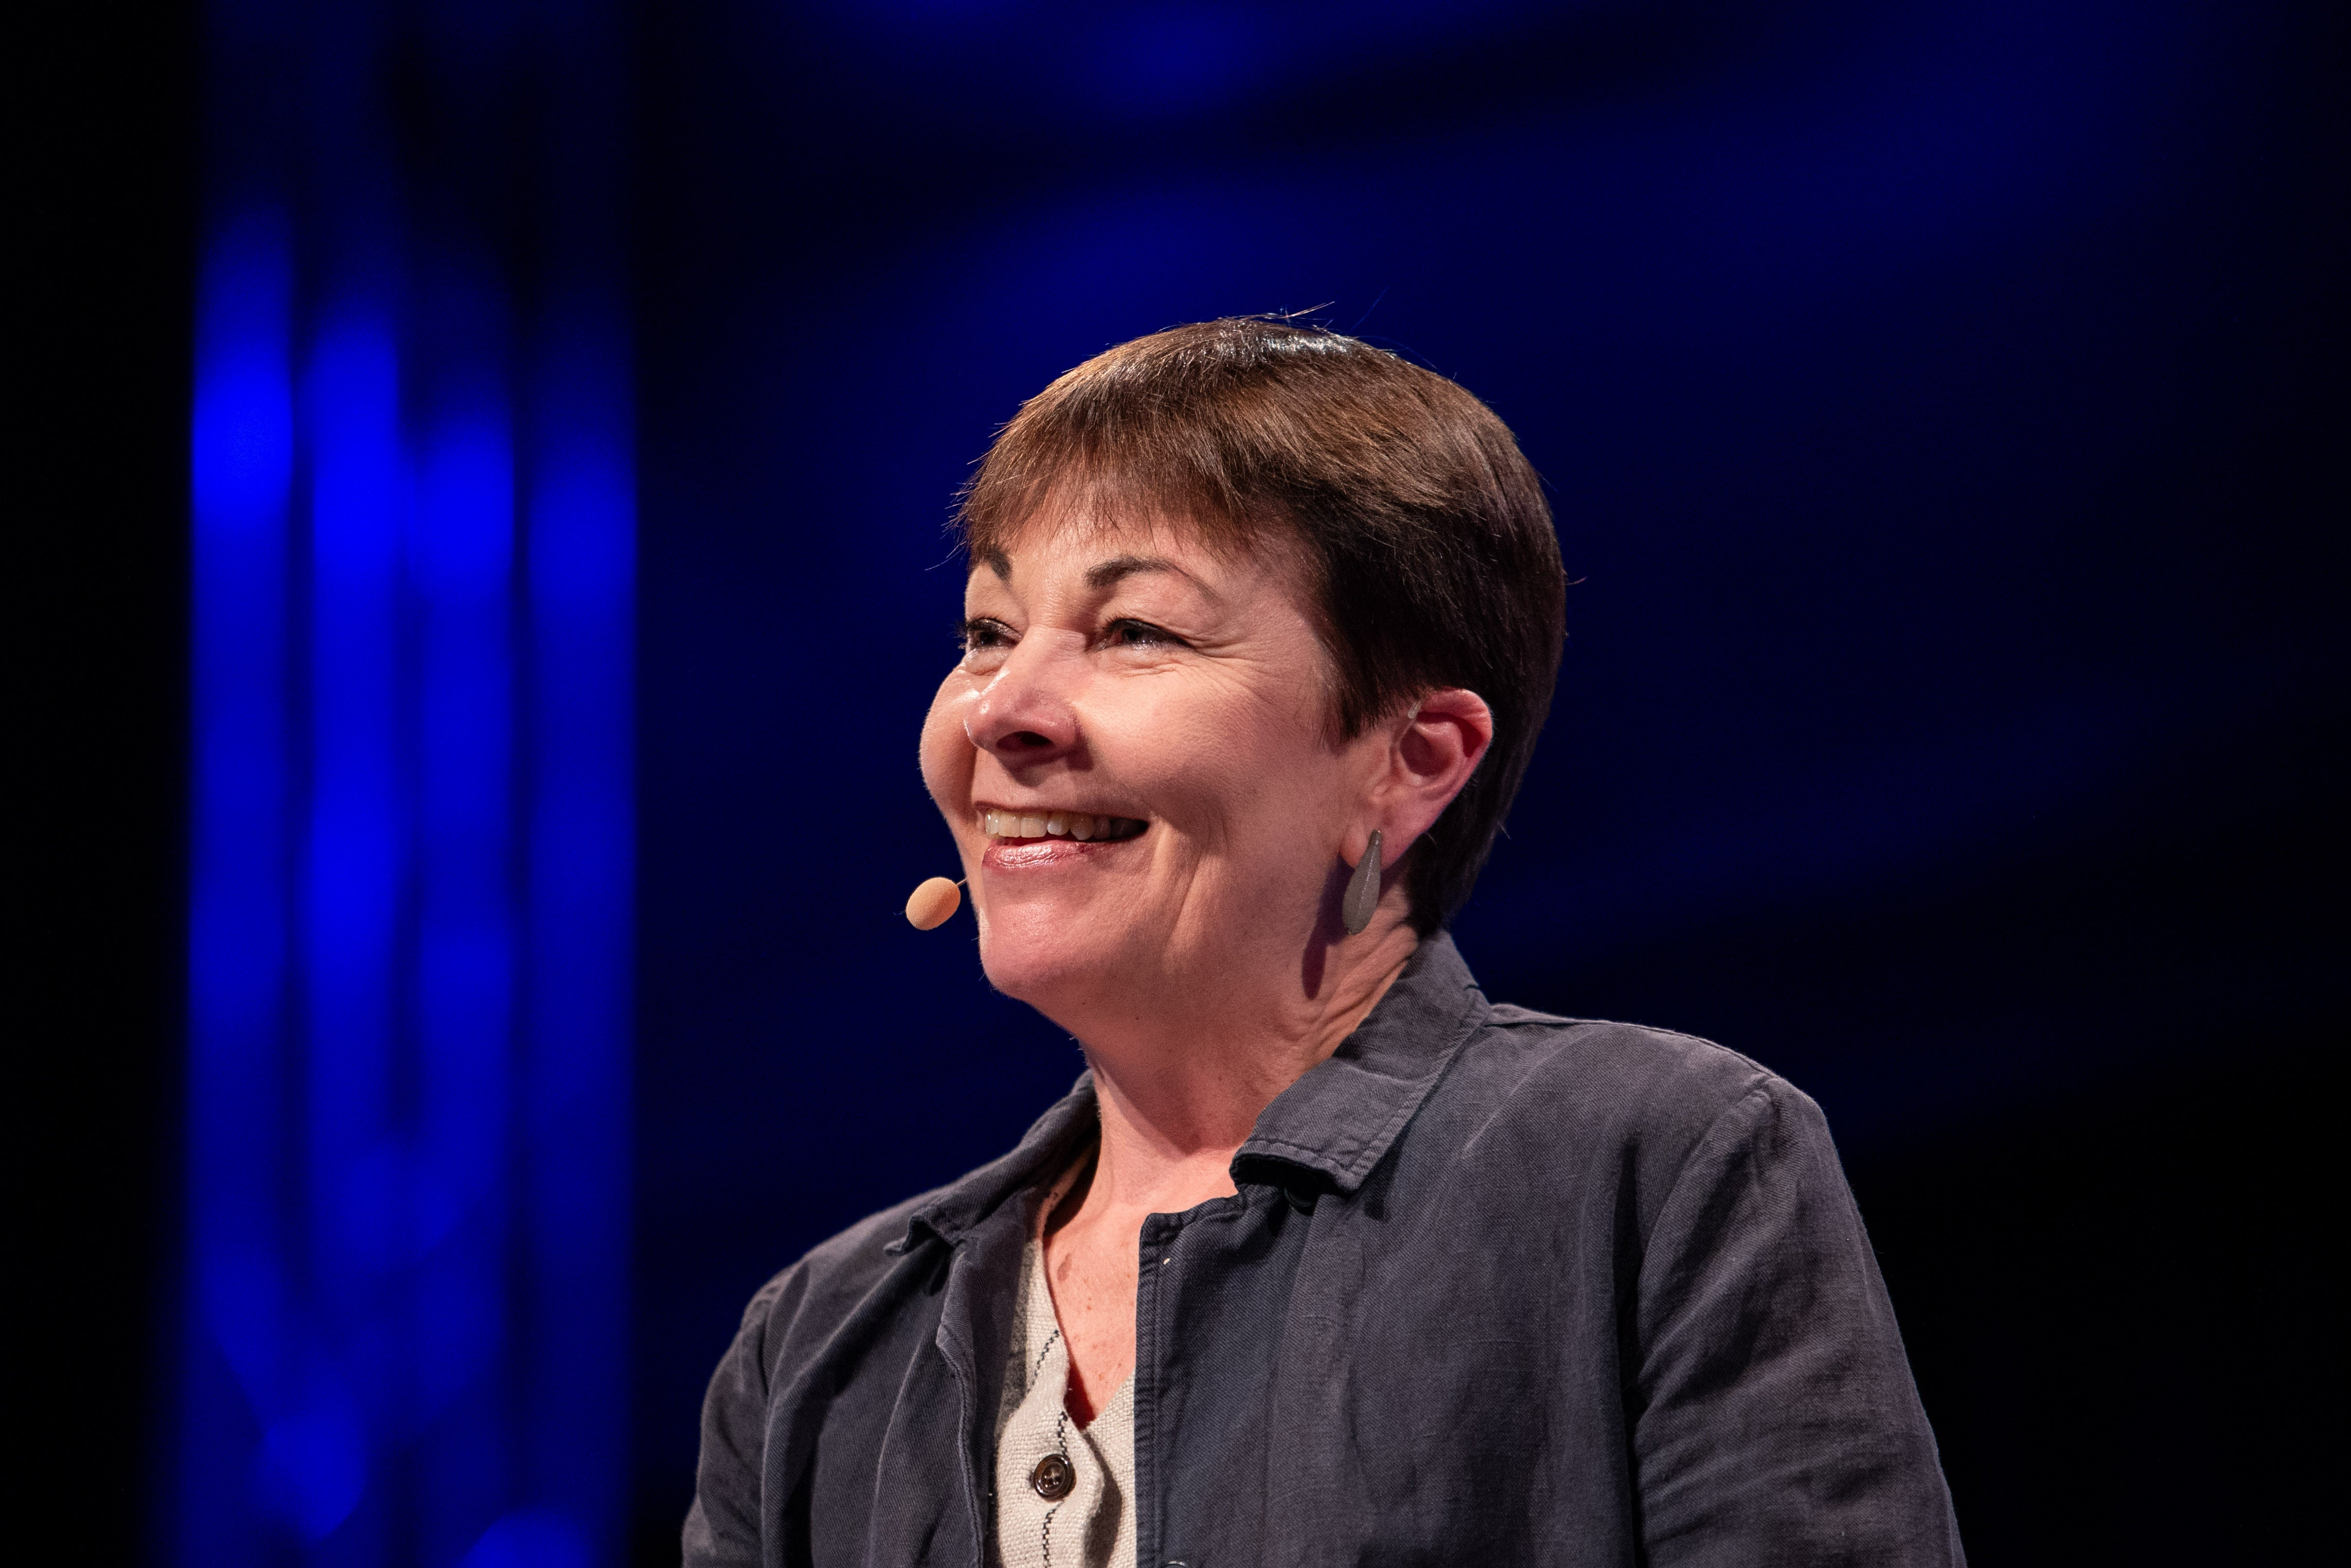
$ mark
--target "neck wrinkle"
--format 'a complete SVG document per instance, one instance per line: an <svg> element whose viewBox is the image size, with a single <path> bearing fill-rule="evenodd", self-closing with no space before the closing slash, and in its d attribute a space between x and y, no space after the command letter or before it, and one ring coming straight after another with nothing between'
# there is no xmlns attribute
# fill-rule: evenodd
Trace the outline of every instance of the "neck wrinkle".
<svg viewBox="0 0 2351 1568"><path fill-rule="evenodd" d="M1267 1106L1306 1072L1331 1056L1385 995L1420 945L1410 925L1396 921L1353 939L1343 961L1331 964L1322 997L1291 998L1265 1009L1270 1023L1254 1030L1218 1030L1212 1046L1175 1051L1154 1032L1122 1052L1115 1043L1081 1042L1095 1079L1102 1141L1089 1201L1149 1212L1181 1212L1207 1198L1235 1193L1229 1165Z"/></svg>

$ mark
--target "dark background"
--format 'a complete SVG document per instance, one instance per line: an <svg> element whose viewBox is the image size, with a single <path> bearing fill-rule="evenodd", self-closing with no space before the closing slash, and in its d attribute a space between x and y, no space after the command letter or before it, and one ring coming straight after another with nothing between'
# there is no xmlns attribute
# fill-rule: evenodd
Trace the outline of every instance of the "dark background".
<svg viewBox="0 0 2351 1568"><path fill-rule="evenodd" d="M2207 3L1133 6L702 3L639 12L633 102L642 607L635 1457L642 1560L675 1552L701 1384L758 1282L825 1233L1002 1150L1080 1067L1071 1044L979 980L966 924L920 936L895 912L951 852L915 777L913 743L961 591L942 529L952 488L1018 400L1108 342L1212 314L1307 308L1458 379L1502 413L1552 486L1573 588L1560 700L1519 810L1458 936L1496 997L1704 1033L1782 1071L1825 1105L1873 1230L1976 1562L2231 1563L2312 1545L2340 1455L2334 1085L2344 1031L2339 814L2343 209L2342 25L2326 7ZM63 88L30 139L44 284L21 320L34 349L21 645L42 791L19 836L52 877L24 921L35 1015L22 1206L43 1285L28 1376L58 1400L57 1482L93 1557L132 1557L173 1261L188 313L194 212L190 16L95 5L35 40Z"/></svg>

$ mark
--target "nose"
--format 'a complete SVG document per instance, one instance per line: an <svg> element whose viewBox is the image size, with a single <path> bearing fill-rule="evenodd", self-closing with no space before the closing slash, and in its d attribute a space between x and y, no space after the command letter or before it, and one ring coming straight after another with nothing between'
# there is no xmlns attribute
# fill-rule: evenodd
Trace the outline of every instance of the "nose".
<svg viewBox="0 0 2351 1568"><path fill-rule="evenodd" d="M1047 637L1032 635L1017 646L988 685L981 690L965 727L975 747L1015 766L1047 760L1076 745L1077 727L1067 687L1076 674L1075 661L1058 655Z"/></svg>

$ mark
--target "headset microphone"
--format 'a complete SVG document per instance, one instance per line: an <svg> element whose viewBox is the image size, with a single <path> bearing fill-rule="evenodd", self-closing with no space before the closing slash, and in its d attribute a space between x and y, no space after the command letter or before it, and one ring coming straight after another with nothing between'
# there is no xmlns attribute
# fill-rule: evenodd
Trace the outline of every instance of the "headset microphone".
<svg viewBox="0 0 2351 1568"><path fill-rule="evenodd" d="M959 882L935 876L920 883L910 896L905 906L906 918L918 930L930 930L945 923L956 912L962 900Z"/></svg>

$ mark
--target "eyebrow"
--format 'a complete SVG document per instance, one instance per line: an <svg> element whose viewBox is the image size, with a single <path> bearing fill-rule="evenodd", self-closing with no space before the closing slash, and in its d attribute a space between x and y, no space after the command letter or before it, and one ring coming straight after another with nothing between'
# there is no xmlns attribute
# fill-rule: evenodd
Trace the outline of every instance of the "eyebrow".
<svg viewBox="0 0 2351 1568"><path fill-rule="evenodd" d="M1114 558L1088 569L1084 577L1088 587L1096 590L1108 589L1132 576L1148 573L1167 572L1191 578L1191 574L1171 561L1163 559L1129 554Z"/></svg>
<svg viewBox="0 0 2351 1568"><path fill-rule="evenodd" d="M1168 573L1180 576L1213 598L1218 597L1196 576L1174 561L1160 558L1130 554L1109 559L1088 569L1084 578L1087 587L1097 591L1106 590L1133 576L1150 573ZM983 551L978 559L1001 580L1008 582L1013 564L1008 553L998 549Z"/></svg>

